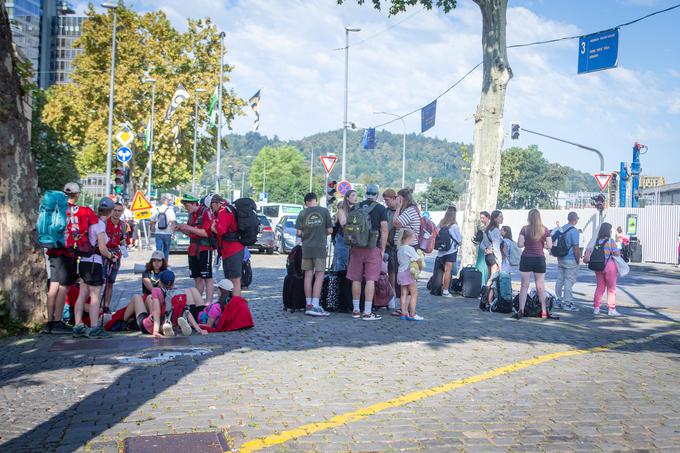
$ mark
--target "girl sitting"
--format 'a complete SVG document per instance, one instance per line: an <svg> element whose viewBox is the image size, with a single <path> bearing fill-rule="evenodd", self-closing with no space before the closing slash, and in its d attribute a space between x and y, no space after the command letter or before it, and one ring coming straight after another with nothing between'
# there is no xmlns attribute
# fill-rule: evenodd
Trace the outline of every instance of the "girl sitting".
<svg viewBox="0 0 680 453"><path fill-rule="evenodd" d="M152 289L155 287L159 287L159 274L167 269L167 262L162 251L157 250L152 253L151 258L145 267L145 269L142 275L142 288L143 294L151 294Z"/></svg>
<svg viewBox="0 0 680 453"><path fill-rule="evenodd" d="M401 311L400 320L422 321L424 318L416 314L416 307L418 292L417 285L417 281L412 274L411 270L413 265L418 272L424 267L424 261L421 255L417 253L413 246L409 245L414 240L414 231L406 228L403 232L400 245L397 253L399 266L397 277L397 281L401 286ZM407 295L410 295L410 299L407 303Z"/></svg>

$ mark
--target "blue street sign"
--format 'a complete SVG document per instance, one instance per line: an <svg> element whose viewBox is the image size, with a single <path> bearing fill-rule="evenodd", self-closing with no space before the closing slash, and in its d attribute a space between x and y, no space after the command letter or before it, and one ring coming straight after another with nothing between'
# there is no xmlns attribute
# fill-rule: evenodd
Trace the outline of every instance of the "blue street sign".
<svg viewBox="0 0 680 453"><path fill-rule="evenodd" d="M578 74L586 73L616 67L618 60L618 44L619 32L617 28L579 37Z"/></svg>
<svg viewBox="0 0 680 453"><path fill-rule="evenodd" d="M133 154L131 150L128 148L123 146L116 151L116 159L123 163L127 162L131 159Z"/></svg>
<svg viewBox="0 0 680 453"><path fill-rule="evenodd" d="M268 193L264 192L260 192L259 195L259 201L262 202L266 202L268 199Z"/></svg>
<svg viewBox="0 0 680 453"><path fill-rule="evenodd" d="M436 109L436 105L437 101L436 100L421 109L421 132L424 132L431 128L435 125Z"/></svg>

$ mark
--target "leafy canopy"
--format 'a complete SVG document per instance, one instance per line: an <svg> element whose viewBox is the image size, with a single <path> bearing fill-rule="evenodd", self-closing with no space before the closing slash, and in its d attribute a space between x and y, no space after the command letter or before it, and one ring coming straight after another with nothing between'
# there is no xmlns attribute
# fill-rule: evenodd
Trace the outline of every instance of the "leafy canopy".
<svg viewBox="0 0 680 453"><path fill-rule="evenodd" d="M394 15L405 11L407 7L419 4L428 9L432 9L433 5L444 10L446 14L456 7L457 0L438 0L434 1L432 0L389 0L389 14ZM380 10L382 2L381 0L371 0L372 3L375 9ZM366 0L356 0L359 5L364 4ZM345 0L338 0L338 4L342 4Z"/></svg>
<svg viewBox="0 0 680 453"><path fill-rule="evenodd" d="M263 173L265 177L265 190L268 194L270 201L294 203L300 203L308 189L309 168L305 165L303 154L293 146L287 145L282 145L277 147L266 146L260 150L252 164L250 176L250 185L259 193L263 186Z"/></svg>

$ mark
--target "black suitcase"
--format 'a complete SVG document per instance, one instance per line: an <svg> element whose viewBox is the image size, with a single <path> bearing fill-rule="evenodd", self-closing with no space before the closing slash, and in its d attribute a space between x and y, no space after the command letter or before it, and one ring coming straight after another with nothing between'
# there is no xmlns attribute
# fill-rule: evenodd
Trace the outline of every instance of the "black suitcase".
<svg viewBox="0 0 680 453"><path fill-rule="evenodd" d="M435 259L433 272L427 284L427 288L430 292L430 294L437 296L442 296L443 285L444 265L441 259L438 257Z"/></svg>
<svg viewBox="0 0 680 453"><path fill-rule="evenodd" d="M286 275L284 280L283 291L283 300L284 310L289 310L293 312L297 310L304 310L306 307L306 303L304 291L304 280L303 276L296 274Z"/></svg>
<svg viewBox="0 0 680 453"><path fill-rule="evenodd" d="M321 293L320 304L324 310L331 312L339 311L340 306L340 297L341 295L340 280L338 276L335 272L329 272L324 277Z"/></svg>
<svg viewBox="0 0 680 453"><path fill-rule="evenodd" d="M473 266L468 266L460 271L460 278L462 281L462 296L468 298L479 298L481 293L482 283L482 273Z"/></svg>

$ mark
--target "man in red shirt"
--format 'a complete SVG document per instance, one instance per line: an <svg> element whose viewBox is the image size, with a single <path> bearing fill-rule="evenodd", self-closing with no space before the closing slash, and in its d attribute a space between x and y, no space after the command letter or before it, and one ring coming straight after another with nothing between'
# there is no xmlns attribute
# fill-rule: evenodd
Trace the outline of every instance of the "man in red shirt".
<svg viewBox="0 0 680 453"><path fill-rule="evenodd" d="M233 284L232 294L235 296L241 296L241 279L244 254L244 246L238 240L238 227L236 218L233 207L228 204L220 195L207 195L206 200L210 197L210 205L216 217L213 230L218 240L219 250L222 258L224 277L230 280Z"/></svg>
<svg viewBox="0 0 680 453"><path fill-rule="evenodd" d="M127 225L121 219L124 212L124 205L118 201L114 206L111 217L106 221L106 234L109 239L107 244L107 248L115 253L119 252L119 258L113 264L113 266L106 282L105 290L104 313L110 313L109 308L112 295L112 287L116 280L121 264L121 256L127 257L127 247L130 243L130 239L127 232ZM105 258L103 268L105 273L110 263Z"/></svg>
<svg viewBox="0 0 680 453"><path fill-rule="evenodd" d="M195 281L195 287L202 296L205 288L205 304L212 303L213 295L212 254L214 238L212 232L212 227L214 219L213 213L209 206L201 204L199 199L190 194L183 194L182 199L182 204L189 213L188 223L184 224L177 224L175 229L189 236L190 240L188 251L188 262L192 277Z"/></svg>
<svg viewBox="0 0 680 453"><path fill-rule="evenodd" d="M63 322L62 318L66 295L70 287L77 281L77 253L78 245L88 240L87 233L90 225L98 222L98 217L91 208L76 205L79 196L80 188L76 182L66 183L63 190L68 199L67 218L67 223L65 231L66 247L47 250L50 269L50 281L47 301L48 321L41 333L48 334L67 334L72 332Z"/></svg>

